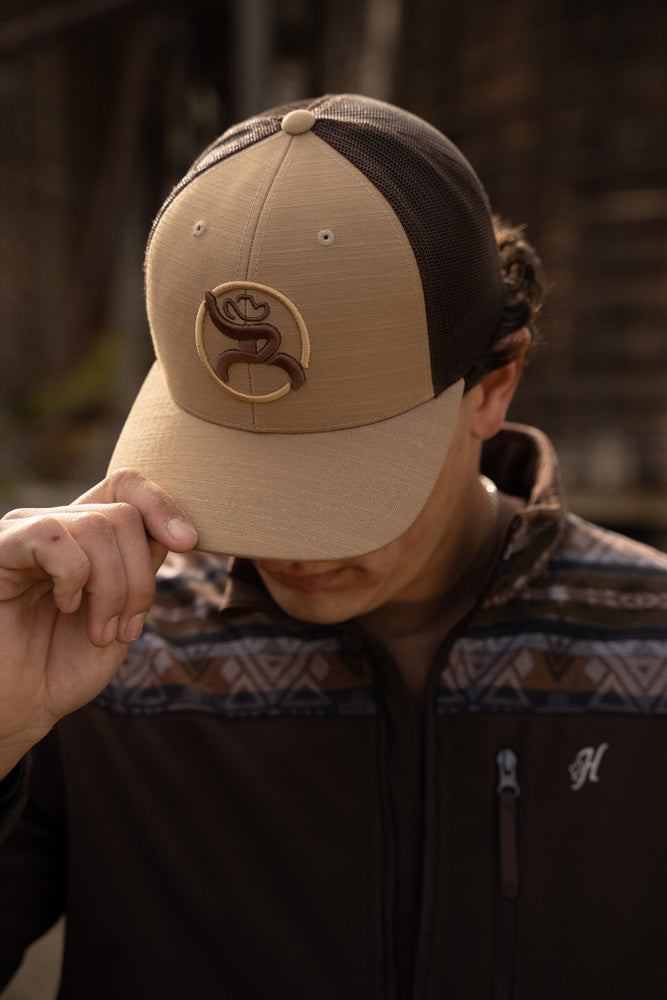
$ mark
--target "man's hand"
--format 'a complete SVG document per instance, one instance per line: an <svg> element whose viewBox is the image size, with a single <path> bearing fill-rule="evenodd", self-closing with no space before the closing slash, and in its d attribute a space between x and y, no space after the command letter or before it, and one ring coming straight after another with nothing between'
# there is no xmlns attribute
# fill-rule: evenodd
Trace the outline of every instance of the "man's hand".
<svg viewBox="0 0 667 1000"><path fill-rule="evenodd" d="M196 532L179 507L162 489L132 470L118 470L68 507L13 511L0 521L0 779L62 717L91 700L106 686L124 659L128 644L140 636L144 618L154 598L155 574L169 550L186 552L196 544Z"/></svg>

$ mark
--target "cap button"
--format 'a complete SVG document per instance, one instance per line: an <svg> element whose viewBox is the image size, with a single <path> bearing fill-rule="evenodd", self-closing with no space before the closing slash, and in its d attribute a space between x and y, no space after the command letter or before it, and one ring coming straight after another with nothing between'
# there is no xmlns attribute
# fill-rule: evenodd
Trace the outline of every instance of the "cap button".
<svg viewBox="0 0 667 1000"><path fill-rule="evenodd" d="M304 133L308 131L312 128L316 121L315 116L310 110L303 108L290 111L282 120L281 125L284 132L291 135L296 135Z"/></svg>

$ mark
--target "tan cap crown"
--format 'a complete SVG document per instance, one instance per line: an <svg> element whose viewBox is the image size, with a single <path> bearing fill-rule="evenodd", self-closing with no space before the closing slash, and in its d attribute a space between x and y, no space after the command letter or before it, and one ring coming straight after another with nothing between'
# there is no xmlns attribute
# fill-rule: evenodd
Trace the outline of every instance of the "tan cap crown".
<svg viewBox="0 0 667 1000"><path fill-rule="evenodd" d="M156 353L175 403L187 411L210 422L252 431L317 432L375 422L405 411L434 396L421 278L412 249L391 206L360 171L308 130L293 133L284 129L241 154L221 161L196 177L168 207L154 233L147 257L146 284L149 321L156 336ZM235 334L254 335L260 344L272 333L275 344L273 358L233 341ZM288 357L303 369L305 377L298 390L290 382ZM206 292L213 296L216 304L207 308Z"/></svg>
<svg viewBox="0 0 667 1000"><path fill-rule="evenodd" d="M152 229L146 256L147 309L157 360L136 401L112 457L111 468L132 464L165 487L182 505L199 530L201 548L253 557L320 560L358 555L386 544L409 527L429 496L446 455L456 421L465 371L492 333L500 308L501 282L488 205L472 168L446 138L419 119L391 106L345 94L267 113L231 129L204 153L166 201Z"/></svg>

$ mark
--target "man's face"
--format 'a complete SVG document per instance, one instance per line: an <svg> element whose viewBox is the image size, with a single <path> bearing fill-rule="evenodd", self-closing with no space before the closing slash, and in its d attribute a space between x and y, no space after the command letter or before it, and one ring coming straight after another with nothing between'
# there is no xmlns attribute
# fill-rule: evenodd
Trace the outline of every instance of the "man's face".
<svg viewBox="0 0 667 1000"><path fill-rule="evenodd" d="M328 624L344 621L372 611L390 602L425 600L444 592L458 579L489 529L490 511L488 494L479 481L479 443L469 431L476 394L474 390L464 397L450 450L429 500L411 527L390 544L372 553L355 558L324 562L255 560L255 565L267 589L277 604L292 617L309 622Z"/></svg>

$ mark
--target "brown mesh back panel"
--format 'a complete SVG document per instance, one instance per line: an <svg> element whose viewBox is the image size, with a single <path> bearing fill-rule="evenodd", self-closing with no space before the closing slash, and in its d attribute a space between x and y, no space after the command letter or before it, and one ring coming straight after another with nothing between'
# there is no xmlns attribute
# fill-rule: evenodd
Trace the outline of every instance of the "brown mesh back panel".
<svg viewBox="0 0 667 1000"><path fill-rule="evenodd" d="M393 207L411 244L422 278L429 334L433 383L436 394L463 377L487 347L500 316L503 294L502 279L487 197L475 173L457 148L437 130L420 119L384 103L354 95L335 95L311 101L301 101L273 109L232 128L205 150L168 199L153 227L172 198L195 176L216 163L279 130L282 117L296 107L310 107L317 119L312 131L365 174Z"/></svg>
<svg viewBox="0 0 667 1000"><path fill-rule="evenodd" d="M434 388L437 393L462 377L485 349L498 322L502 300L501 273L486 195L471 168L456 147L431 126L388 105L351 97L341 97L319 114L313 131L359 168L382 193L396 213L411 244L421 274L427 314Z"/></svg>

